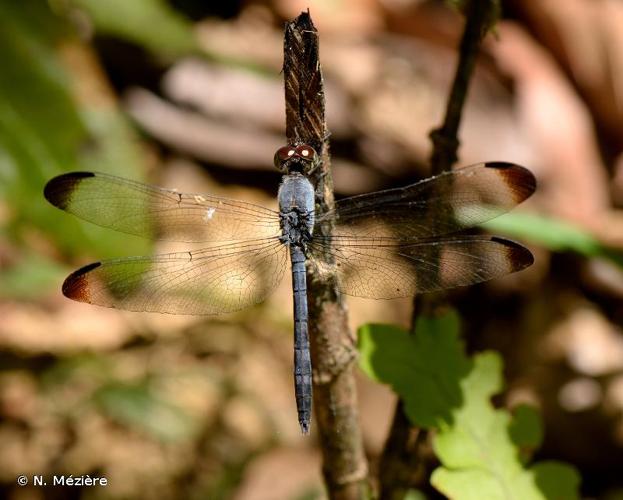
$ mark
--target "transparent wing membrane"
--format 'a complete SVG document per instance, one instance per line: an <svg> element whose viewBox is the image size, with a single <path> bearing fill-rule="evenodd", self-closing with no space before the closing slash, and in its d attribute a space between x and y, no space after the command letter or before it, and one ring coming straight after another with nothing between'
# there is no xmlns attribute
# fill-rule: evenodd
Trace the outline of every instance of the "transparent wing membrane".
<svg viewBox="0 0 623 500"><path fill-rule="evenodd" d="M533 260L532 254L524 247L514 242L500 238L483 236L456 237L411 243L407 242L401 243L391 239L381 240L372 239L355 242L349 238L345 240L335 237L329 251L334 259L340 277L338 284L341 292L349 295L368 298L385 299L413 296L418 293L428 292L474 284L518 271L532 264ZM314 246L326 246L325 242L314 241Z"/></svg>
<svg viewBox="0 0 623 500"><path fill-rule="evenodd" d="M63 293L68 297L82 302L134 311L146 311L179 314L217 314L235 311L260 302L271 293L281 280L286 267L287 248L276 239L268 239L220 246L191 252L180 252L144 257L132 257L104 261L88 265L71 274L63 285Z"/></svg>
<svg viewBox="0 0 623 500"><path fill-rule="evenodd" d="M334 217L336 222L333 235L356 238L369 237L386 237L413 240L451 234L487 221L505 213L530 196L535 191L536 181L532 173L523 167L507 163L496 162L479 164L443 173L408 186L351 197L337 202L334 210L324 217Z"/></svg>
<svg viewBox="0 0 623 500"><path fill-rule="evenodd" d="M234 311L262 301L281 280L287 264L287 247L280 240L281 233L279 213L250 203L205 195L186 194L150 186L108 175L78 172L53 178L45 188L45 196L54 205L85 220L123 232L147 237L190 242L208 242L208 247L201 250L103 261L86 266L70 275L62 286L64 294L75 300L122 309L187 314L216 314ZM507 163L484 163L441 174L409 186L352 197L337 202L334 211L317 220L321 224L332 217L336 222L332 237L316 234L309 244L308 254L327 252L333 257L339 271L341 292L351 295L374 298L393 298L477 283L520 270L530 265L533 259L529 251L517 243L499 238L482 236L461 236L459 232L505 213L530 196L537 186L534 176L525 168ZM220 240L228 243L215 246Z"/></svg>
<svg viewBox="0 0 623 500"><path fill-rule="evenodd" d="M483 163L444 173L409 186L357 196L338 201L334 210L324 217L334 217L336 222L332 237L325 238L317 234L311 246L319 252L328 252L335 260L340 277L340 288L343 293L356 296L375 298L394 298L477 283L520 270L532 264L533 258L529 251L517 243L499 238L452 235L505 213L530 196L536 188L536 181L530 170L508 163Z"/></svg>
<svg viewBox="0 0 623 500"><path fill-rule="evenodd" d="M47 184L44 191L45 197L54 205L87 221L122 232L155 239L190 242L220 242L276 236L280 234L279 217L278 213L264 207L240 201L200 194L188 194L155 187L101 173L75 172L56 177Z"/></svg>

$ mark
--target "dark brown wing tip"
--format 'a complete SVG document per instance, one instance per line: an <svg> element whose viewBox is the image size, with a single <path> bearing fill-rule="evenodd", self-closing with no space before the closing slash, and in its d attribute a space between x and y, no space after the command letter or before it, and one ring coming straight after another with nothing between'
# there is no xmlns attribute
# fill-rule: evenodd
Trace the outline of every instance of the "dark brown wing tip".
<svg viewBox="0 0 623 500"><path fill-rule="evenodd" d="M91 172L72 172L56 176L48 182L44 188L44 197L53 205L64 210L70 201L71 193L82 179L95 176L95 174Z"/></svg>
<svg viewBox="0 0 623 500"><path fill-rule="evenodd" d="M506 169L518 167L523 169L525 167L522 167L516 164L510 162L496 161L494 162L485 162L485 167L490 168L502 169Z"/></svg>
<svg viewBox="0 0 623 500"><path fill-rule="evenodd" d="M490 241L496 242L505 246L507 250L507 256L511 265L511 272L516 272L531 266L534 262L534 257L530 251L522 245L514 241L499 237L493 236Z"/></svg>
<svg viewBox="0 0 623 500"><path fill-rule="evenodd" d="M502 175L507 185L511 186L515 192L515 196L518 203L525 200L535 192L537 185L536 177L530 170L522 166L508 162L487 162L483 165L487 168L497 169L502 171Z"/></svg>
<svg viewBox="0 0 623 500"><path fill-rule="evenodd" d="M71 273L65 280L62 286L62 294L71 299L82 302L89 302L90 300L87 287L88 281L87 274L101 265L101 262L96 262L87 265Z"/></svg>

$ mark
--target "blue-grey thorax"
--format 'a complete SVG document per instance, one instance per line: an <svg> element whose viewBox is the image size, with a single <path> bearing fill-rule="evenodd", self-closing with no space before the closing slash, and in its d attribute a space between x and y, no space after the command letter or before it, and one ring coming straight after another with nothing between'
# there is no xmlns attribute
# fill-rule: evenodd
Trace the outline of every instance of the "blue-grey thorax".
<svg viewBox="0 0 623 500"><path fill-rule="evenodd" d="M300 173L293 173L284 176L278 192L279 207L281 216L282 228L283 233L282 240L285 244L292 246L299 246L304 248L306 242L311 236L313 232L314 220L314 188L308 179Z"/></svg>

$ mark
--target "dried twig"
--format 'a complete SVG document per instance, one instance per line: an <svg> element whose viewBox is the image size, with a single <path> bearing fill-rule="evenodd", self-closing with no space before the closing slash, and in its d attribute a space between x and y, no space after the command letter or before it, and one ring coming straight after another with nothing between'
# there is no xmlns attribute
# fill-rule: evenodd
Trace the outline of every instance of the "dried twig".
<svg viewBox="0 0 623 500"><path fill-rule="evenodd" d="M353 367L356 354L354 339L349 332L345 307L337 290L335 274L328 272L319 273L308 272L309 327L314 374L314 407L323 455L323 472L330 499L359 499L368 496L367 467L358 420L356 394ZM286 136L289 144L305 143L311 145L323 158L322 166L314 172L312 180L316 186L316 212L318 216L326 213L333 204L332 178L330 173L323 82L318 56L318 35L308 12L302 14L286 25L284 45L284 70L286 102ZM323 269L332 269L333 263L330 255L320 255ZM316 228L327 236L331 232L331 226Z"/></svg>
<svg viewBox="0 0 623 500"><path fill-rule="evenodd" d="M487 32L498 11L498 2L494 0L469 0L466 7L466 23L459 49L460 53L455 75L447 104L443 125L430 133L433 144L433 151L431 157L431 172L434 176L450 169L457 159L457 152L459 145L458 130L470 80L482 39ZM403 498L407 490L412 488L427 489L430 473L435 465L435 460L429 445L428 433L411 426L404 412L402 404L398 403L388 438L382 455L380 467L380 498L387 500ZM444 301L439 295L430 295L414 301L413 330L416 316L421 313L432 314L441 307Z"/></svg>
<svg viewBox="0 0 623 500"><path fill-rule="evenodd" d="M459 49L459 58L452 86L448 100L444 122L442 126L432 131L430 135L433 143L433 151L431 157L431 174L436 175L450 169L457 159L457 151L460 144L458 137L458 130L470 80L473 72L481 41L488 31L499 10L499 0L468 0L466 8L466 23Z"/></svg>

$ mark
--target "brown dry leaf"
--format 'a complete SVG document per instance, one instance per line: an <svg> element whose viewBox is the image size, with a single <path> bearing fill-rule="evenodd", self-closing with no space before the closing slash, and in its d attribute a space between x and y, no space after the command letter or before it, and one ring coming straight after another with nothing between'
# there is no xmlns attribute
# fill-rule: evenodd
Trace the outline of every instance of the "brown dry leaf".
<svg viewBox="0 0 623 500"><path fill-rule="evenodd" d="M220 120L214 120L196 112L182 109L162 99L146 90L134 89L126 94L125 101L127 110L143 129L162 142L180 151L212 163L223 164L233 167L266 170L274 168L271 163L274 153L283 144L283 139L279 134L267 132L260 128L250 126L243 129L239 124L228 124Z"/></svg>
<svg viewBox="0 0 623 500"><path fill-rule="evenodd" d="M553 0L527 0L514 2L514 6L526 19L539 38L569 72L602 125L608 128L609 133L621 143L623 139L623 41L623 4L618 0L568 0L564 2Z"/></svg>
<svg viewBox="0 0 623 500"><path fill-rule="evenodd" d="M64 456L63 465L67 472L76 475L85 474L95 470L101 471L101 475L108 479L111 496L119 497L166 498L173 498L174 485L171 479L187 469L195 458L192 446L164 446L116 426L94 412L86 412L77 420L75 429L76 439Z"/></svg>
<svg viewBox="0 0 623 500"><path fill-rule="evenodd" d="M548 53L540 46L518 25L506 22L498 25L499 41L488 45L500 68L515 81L517 96L517 110L522 136L534 146L534 163L529 164L535 171L539 180L537 195L548 212L571 220L588 227L609 207L608 184L606 174L600 158L590 114L581 100Z"/></svg>
<svg viewBox="0 0 623 500"><path fill-rule="evenodd" d="M558 402L563 409L569 412L579 412L588 410L596 407L602 402L603 396L603 392L599 383L592 378L584 377L577 377L562 385L558 393Z"/></svg>
<svg viewBox="0 0 623 500"><path fill-rule="evenodd" d="M34 378L32 374L22 371L10 371L0 375L0 415L9 419L31 423L46 409L39 397L38 389Z"/></svg>
<svg viewBox="0 0 623 500"><path fill-rule="evenodd" d="M204 114L211 117L224 119L241 127L251 124L279 131L283 130L285 122L284 97L283 84L277 73L270 77L247 70L210 63L196 59L187 59L175 64L165 75L162 83L165 94L174 101L197 108Z"/></svg>
<svg viewBox="0 0 623 500"><path fill-rule="evenodd" d="M257 406L244 397L239 396L230 399L227 403L222 416L227 428L231 431L234 436L243 441L252 449L258 449L267 444L272 436L269 434L269 429L264 420L257 410Z"/></svg>
<svg viewBox="0 0 623 500"><path fill-rule="evenodd" d="M48 433L40 432L32 434L19 425L12 422L0 426L0 466L0 480L9 484L15 484L15 478L19 475L41 474L48 470L48 463L62 451L63 443L62 437L53 428L47 428Z"/></svg>
<svg viewBox="0 0 623 500"><path fill-rule="evenodd" d="M0 327L0 344L3 348L17 351L37 353L46 352L62 353L73 352L85 349L106 350L118 347L131 336L131 331L120 312L67 301L58 310L51 313L36 305L17 303L0 303L0 314L4 318Z"/></svg>
<svg viewBox="0 0 623 500"><path fill-rule="evenodd" d="M293 19L301 13L308 10L313 19L314 24L323 34L338 33L343 36L354 35L359 37L376 33L383 27L383 21L377 0L342 0L338 2L331 0L315 0L312 4L307 0L275 0L275 7L284 19Z"/></svg>
<svg viewBox="0 0 623 500"><path fill-rule="evenodd" d="M544 344L545 350L555 357L561 355L566 359L567 363L579 373L591 376L601 376L623 370L623 336L621 330L610 323L599 311L585 303L577 303L564 320L557 323L549 333Z"/></svg>
<svg viewBox="0 0 623 500"><path fill-rule="evenodd" d="M283 341L276 345L265 345L261 343L248 343L241 354L239 362L235 370L237 385L243 393L251 394L253 401L262 402L262 409L269 417L277 431L279 440L288 443L300 442L303 438L298 423L294 393L291 356L292 344L291 337L284 336Z"/></svg>
<svg viewBox="0 0 623 500"><path fill-rule="evenodd" d="M618 414L621 421L621 425L623 425L623 374L618 374L607 382L606 391L605 403L610 411L615 414ZM623 443L623 435L621 440Z"/></svg>
<svg viewBox="0 0 623 500"><path fill-rule="evenodd" d="M245 472L242 483L234 498L238 500L270 500L302 497L312 491L318 493L324 490L322 485L320 457L318 453L306 449L286 448L279 448L262 455L251 463Z"/></svg>
<svg viewBox="0 0 623 500"><path fill-rule="evenodd" d="M277 74L281 69L283 61L283 36L282 31L276 29L272 15L266 8L259 6L251 6L243 11L239 17L229 22L225 22L215 19L205 19L196 25L196 33L198 42L204 51L209 54L217 54L221 60L241 61L254 66L261 66L272 69Z"/></svg>
<svg viewBox="0 0 623 500"><path fill-rule="evenodd" d="M430 141L428 135L430 130L440 125L444 113L447 94L453 73L454 51L423 40L394 37L382 40L384 57L378 66L375 82L369 86L365 95L360 96L361 106L357 110L361 117L356 122L361 133L403 146L418 163L426 163L430 154ZM531 144L523 139L512 108L512 97L498 80L495 74L483 66L476 69L465 108L460 133L461 146L459 164L465 165L487 160L502 159L528 165L533 156Z"/></svg>
<svg viewBox="0 0 623 500"><path fill-rule="evenodd" d="M378 77L379 68L386 55L379 45L365 38L355 38L341 37L337 35L322 37L321 56L321 65L330 78L334 79L339 86L345 91L356 96L366 93ZM327 97L327 113L330 115L335 104L334 100L329 93Z"/></svg>

